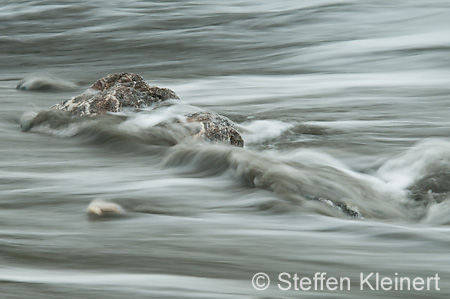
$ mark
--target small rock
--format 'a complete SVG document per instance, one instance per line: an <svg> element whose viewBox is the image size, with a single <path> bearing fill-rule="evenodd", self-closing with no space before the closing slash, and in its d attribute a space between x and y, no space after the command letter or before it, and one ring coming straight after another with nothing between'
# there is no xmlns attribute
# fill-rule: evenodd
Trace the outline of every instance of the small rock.
<svg viewBox="0 0 450 299"><path fill-rule="evenodd" d="M199 112L187 116L187 122L196 122L201 125L199 130L194 136L194 137L210 141L234 145L234 146L243 147L244 141L231 120L224 116L218 114L206 112Z"/></svg>
<svg viewBox="0 0 450 299"><path fill-rule="evenodd" d="M125 214L125 212L121 206L115 203L101 200L94 200L94 201L90 203L86 210L89 215L99 216L116 215L121 215Z"/></svg>

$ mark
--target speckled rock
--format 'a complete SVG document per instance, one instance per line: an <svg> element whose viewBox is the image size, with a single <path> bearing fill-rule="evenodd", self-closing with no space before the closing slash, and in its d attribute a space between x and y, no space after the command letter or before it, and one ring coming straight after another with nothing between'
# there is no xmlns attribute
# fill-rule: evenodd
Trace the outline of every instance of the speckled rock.
<svg viewBox="0 0 450 299"><path fill-rule="evenodd" d="M69 112L71 116L96 115L103 115L109 112L119 112L126 108L134 108L136 109L150 106L157 103L170 99L179 99L177 95L171 90L166 88L152 87L148 85L140 75L129 73L122 73L118 74L114 74L101 78L82 94L52 106L51 109Z"/></svg>
<svg viewBox="0 0 450 299"><path fill-rule="evenodd" d="M224 116L217 114L206 112L199 112L187 116L187 122L196 122L200 124L198 132L193 136L198 138L210 141L234 145L234 146L243 147L244 141L231 120Z"/></svg>

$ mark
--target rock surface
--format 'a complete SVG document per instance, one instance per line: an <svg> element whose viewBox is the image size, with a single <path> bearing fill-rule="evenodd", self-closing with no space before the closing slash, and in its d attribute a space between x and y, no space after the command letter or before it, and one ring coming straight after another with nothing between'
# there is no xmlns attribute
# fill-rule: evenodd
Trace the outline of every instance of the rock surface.
<svg viewBox="0 0 450 299"><path fill-rule="evenodd" d="M125 213L124 209L119 205L115 203L101 200L93 200L89 205L86 210L86 212L90 215L101 216L120 215L124 215Z"/></svg>
<svg viewBox="0 0 450 299"><path fill-rule="evenodd" d="M201 112L188 115L186 120L189 122L195 122L200 124L199 131L193 136L205 140L216 142L234 145L234 146L243 147L244 141L231 120L224 116L218 114L214 114L206 112Z"/></svg>
<svg viewBox="0 0 450 299"><path fill-rule="evenodd" d="M150 106L157 103L170 99L179 99L175 92L169 89L149 86L140 75L129 73L122 73L109 75L100 79L96 82L88 89L83 93L66 101L62 102L51 107L51 109L64 111L68 112L71 116L96 115L103 115L109 112L119 112L126 108L134 108L136 109Z"/></svg>
<svg viewBox="0 0 450 299"><path fill-rule="evenodd" d="M175 92L167 88L153 87L149 86L140 75L129 73L121 73L119 74L112 74L102 78L97 81L83 93L70 99L57 104L51 107L49 111L44 111L35 115L31 113L25 113L21 119L21 126L24 131L31 129L34 125L43 124L42 119L47 118L50 111L60 111L69 117L96 116L101 116L110 113L120 112L127 108L139 110L141 108L150 107L156 104L172 99L179 99ZM218 114L207 112L201 112L185 115L187 124L198 123L194 130L191 130L193 136L196 138L219 143L229 144L243 148L244 141L232 121L226 117Z"/></svg>

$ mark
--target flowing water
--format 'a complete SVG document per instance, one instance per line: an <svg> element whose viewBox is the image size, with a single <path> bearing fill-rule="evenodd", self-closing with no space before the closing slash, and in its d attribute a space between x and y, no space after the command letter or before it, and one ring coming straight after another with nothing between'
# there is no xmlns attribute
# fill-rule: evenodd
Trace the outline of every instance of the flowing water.
<svg viewBox="0 0 450 299"><path fill-rule="evenodd" d="M450 117L450 3L444 0L385 0L223 1L76 1L35 1L3 0L0 7L0 276L0 298L446 298L450 297ZM29 132L21 132L19 121L23 113L42 111L83 91L100 77L120 71L141 74L149 84L173 89L182 103L146 113L129 113L122 123L113 117L76 121L60 126L43 126ZM237 124L245 141L244 149L177 138L154 130L156 123L194 108L225 114ZM91 217L85 212L90 203L101 201L118 204L125 213L115 217ZM338 288L314 286L314 277L348 278L350 283ZM259 272L267 273L272 282L266 290L258 291L252 285L252 277ZM345 203L361 215L353 217L331 202ZM395 286L392 282L399 277L418 280L417 284ZM309 289L294 280L294 274L311 282ZM376 275L388 282L376 290ZM265 285L265 277L254 280L256 287Z"/></svg>

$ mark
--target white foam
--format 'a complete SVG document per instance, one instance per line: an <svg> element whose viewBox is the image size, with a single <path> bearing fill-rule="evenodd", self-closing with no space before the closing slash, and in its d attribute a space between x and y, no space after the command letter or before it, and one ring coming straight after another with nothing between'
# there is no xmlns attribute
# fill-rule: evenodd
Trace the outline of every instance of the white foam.
<svg viewBox="0 0 450 299"><path fill-rule="evenodd" d="M117 126L118 128L126 132L131 133L137 133L141 131L155 126L161 123L169 121L173 119L183 119L185 115L190 114L196 112L202 111L201 109L177 100L177 102L167 107L159 107L158 109L154 109L154 107L149 107L138 113L127 110L122 113L130 117L126 121Z"/></svg>
<svg viewBox="0 0 450 299"><path fill-rule="evenodd" d="M256 120L254 121L246 122L239 125L245 130L241 133L246 144L250 144L260 142L278 137L284 132L289 129L293 127L293 124L288 123L276 120Z"/></svg>
<svg viewBox="0 0 450 299"><path fill-rule="evenodd" d="M427 171L434 163L449 163L445 161L450 161L450 142L442 139L428 139L421 142L404 153L396 157L389 160L382 165L377 172L378 176L390 184L402 189L406 188L414 182L414 180L427 173Z"/></svg>
<svg viewBox="0 0 450 299"><path fill-rule="evenodd" d="M446 224L450 224L450 200L446 200L442 202L438 204L439 203L434 203L430 205L426 215L423 219L422 221L423 223L432 224L438 224L442 225Z"/></svg>

